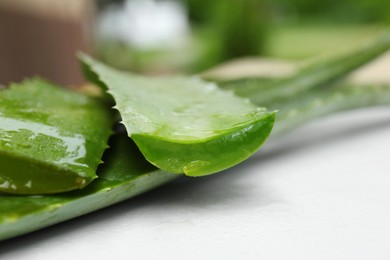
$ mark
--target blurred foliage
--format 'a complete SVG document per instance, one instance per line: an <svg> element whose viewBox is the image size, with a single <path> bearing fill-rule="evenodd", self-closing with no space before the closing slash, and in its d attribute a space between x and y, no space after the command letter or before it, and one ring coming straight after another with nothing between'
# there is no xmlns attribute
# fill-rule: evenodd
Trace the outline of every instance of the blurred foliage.
<svg viewBox="0 0 390 260"><path fill-rule="evenodd" d="M266 42L265 56L289 60L302 60L318 58L348 51L351 47L362 44L381 33L384 27L378 24L361 24L357 25L351 24L335 24L315 22L307 23L302 22L290 24L274 25L269 29L273 33L269 33Z"/></svg>
<svg viewBox="0 0 390 260"><path fill-rule="evenodd" d="M162 73L174 71L194 73L202 71L225 61L245 56L265 56L292 59L302 59L323 53L342 50L367 38L374 36L385 24L390 23L390 0L330 0L324 1L302 0L215 0L211 1L193 0L177 0L186 5L191 26L190 44L174 52L162 50L138 53L133 50L126 50L127 46L115 43L100 45L98 52L105 61L117 67L135 70L142 72ZM101 3L107 4L111 0L100 0ZM120 3L125 0L113 0Z"/></svg>
<svg viewBox="0 0 390 260"><path fill-rule="evenodd" d="M198 32L206 38L209 45L204 48L204 52L196 64L194 64L194 70L202 70L226 60L244 56L250 56L263 54L264 48L264 42L266 31L266 15L264 1L260 0L215 0L207 2L196 0L184 0L188 7L189 17L195 32Z"/></svg>
<svg viewBox="0 0 390 260"><path fill-rule="evenodd" d="M268 0L268 3L273 13L274 18L276 17L282 20L294 19L324 21L334 23L340 22L349 23L390 23L390 1L386 0L331 0L323 1L301 0L273 0L275 1Z"/></svg>

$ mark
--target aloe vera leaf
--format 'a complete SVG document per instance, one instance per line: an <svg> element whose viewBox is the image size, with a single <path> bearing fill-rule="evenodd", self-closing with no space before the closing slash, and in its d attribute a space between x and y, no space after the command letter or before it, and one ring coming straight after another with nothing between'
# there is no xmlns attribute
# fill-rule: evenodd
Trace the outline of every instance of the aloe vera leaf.
<svg viewBox="0 0 390 260"><path fill-rule="evenodd" d="M281 100L288 100L293 96L303 93L311 89L327 87L338 80L344 77L358 68L379 56L385 52L390 48L390 33L388 32L369 44L352 51L349 53L314 64L302 70L296 74L290 77L271 80L267 82L262 79L247 79L238 84L223 83L221 86L228 89L233 89L236 95L249 98L254 103L268 108L272 105Z"/></svg>
<svg viewBox="0 0 390 260"><path fill-rule="evenodd" d="M125 135L115 135L110 142L111 147L107 152L106 162L100 166L98 172L99 178L83 189L66 193L37 196L32 196L0 195L0 240L2 240L37 230L96 210L118 202L131 197L165 183L179 176L180 175L167 173L157 169L146 161L140 153L134 143Z"/></svg>
<svg viewBox="0 0 390 260"><path fill-rule="evenodd" d="M295 100L293 99L281 106L280 112L277 118L273 132L273 136L277 136L314 119L339 112L360 108L376 106L390 106L390 85L361 85L357 86L350 83L342 83L344 84L331 88L317 91L313 91L301 96L300 98Z"/></svg>
<svg viewBox="0 0 390 260"><path fill-rule="evenodd" d="M112 95L127 131L147 160L163 170L174 173L183 173L190 176L199 176L211 174L230 167L246 159L260 147L269 135L273 125L275 114L252 104L247 100L237 97L231 93L218 89L216 85L194 78L177 77L173 78L147 78L116 70L96 61L85 55L80 55L87 77L95 83L107 88L107 92Z"/></svg>
<svg viewBox="0 0 390 260"><path fill-rule="evenodd" d="M229 91L233 91L236 95L247 98L254 99L257 92L260 92L267 87L272 84L276 84L288 78L275 78L259 77L254 78L249 78L233 80L225 81L217 81L218 86L223 89ZM283 93L280 98L284 98ZM275 97L274 100L279 98L279 97ZM268 103L270 102L265 102Z"/></svg>
<svg viewBox="0 0 390 260"><path fill-rule="evenodd" d="M112 138L111 147L107 152L106 164L101 165L98 171L99 178L82 190L57 195L29 196L0 195L0 240L2 240L43 228L47 226L67 220L110 205L141 193L170 181L181 175L167 173L156 169L144 159L133 142L127 136L121 135ZM322 102L321 106L318 100L314 102L312 97L306 97L302 100L303 105L296 101L295 112L288 114L289 110L293 109L290 103L286 108L281 107L280 111L285 111L286 115L277 119L275 129L277 134L283 134L300 124L317 117L343 110L368 106L385 105L390 105L390 86L366 86L358 89L354 86L340 86L337 92L326 91L318 93L318 97Z"/></svg>
<svg viewBox="0 0 390 260"><path fill-rule="evenodd" d="M277 115L275 125L272 133L272 137L291 130L300 126L307 122L317 118L338 112L350 110L357 108L385 105L390 105L390 86L382 84L357 85L349 82L342 82L325 88L313 88L304 93L295 94L288 99L282 98L275 98L273 102L269 104L267 108L271 110L277 110ZM262 91L262 86L258 84L264 81L264 79L248 79L231 82L225 85L231 90L237 89L243 86L250 88L254 91ZM242 97L250 98L252 92L241 92ZM276 79L265 79L268 82ZM256 104L256 100L252 103Z"/></svg>
<svg viewBox="0 0 390 260"><path fill-rule="evenodd" d="M42 194L62 192L82 188L96 178L96 170L101 161L101 157L107 147L107 143L113 124L110 109L96 99L55 86L41 79L32 79L13 85L0 91L0 191L5 193L22 194Z"/></svg>

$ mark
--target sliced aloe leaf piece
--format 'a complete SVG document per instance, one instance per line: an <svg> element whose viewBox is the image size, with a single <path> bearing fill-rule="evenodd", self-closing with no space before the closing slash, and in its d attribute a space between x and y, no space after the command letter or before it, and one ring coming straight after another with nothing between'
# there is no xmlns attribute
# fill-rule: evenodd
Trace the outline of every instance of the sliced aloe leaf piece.
<svg viewBox="0 0 390 260"><path fill-rule="evenodd" d="M19 194L42 194L62 192L82 188L96 178L96 170L101 161L101 157L107 146L107 140L112 131L112 116L109 108L97 99L93 98L55 86L50 83L40 79L31 79L18 84L14 84L0 92L0 192Z"/></svg>
<svg viewBox="0 0 390 260"><path fill-rule="evenodd" d="M30 196L0 195L0 240L23 234L45 227L76 217L134 196L167 182L179 176L176 174L167 173L157 169L146 161L140 153L134 143L125 135L118 135L113 137L110 143L111 147L107 152L106 162L100 166L98 172L99 178L83 189L61 194L38 196Z"/></svg>
<svg viewBox="0 0 390 260"><path fill-rule="evenodd" d="M200 176L214 173L232 166L246 159L260 147L269 135L274 123L275 114L252 104L247 100L237 97L231 93L221 90L215 85L196 78L181 77L167 78L148 78L116 70L105 65L85 55L80 55L85 73L90 80L106 89L113 97L129 135L137 145L142 153L149 162L166 171L174 173L184 173L190 176Z"/></svg>

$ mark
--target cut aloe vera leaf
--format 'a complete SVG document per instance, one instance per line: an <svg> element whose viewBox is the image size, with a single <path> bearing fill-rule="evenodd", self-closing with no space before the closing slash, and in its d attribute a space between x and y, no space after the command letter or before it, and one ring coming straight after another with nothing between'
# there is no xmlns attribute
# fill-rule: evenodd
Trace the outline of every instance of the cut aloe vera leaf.
<svg viewBox="0 0 390 260"><path fill-rule="evenodd" d="M246 159L262 145L271 132L275 116L274 112L269 112L252 104L247 100L237 97L230 92L222 91L215 85L196 78L177 77L171 78L148 78L116 70L109 67L85 55L80 55L85 73L90 80L106 89L113 97L129 135L135 142L146 159L159 168L172 173L183 173L190 176L200 176L215 173L230 167Z"/></svg>
<svg viewBox="0 0 390 260"><path fill-rule="evenodd" d="M171 174L157 169L148 163L140 153L134 143L125 135L112 137L111 147L107 152L106 162L99 167L98 172L99 178L82 190L57 195L27 196L0 195L0 241L52 225L93 211L105 207L136 195L158 186L162 185L180 176L176 174ZM390 105L390 86L381 87L373 86L362 87L356 90L354 86L339 86L338 93L322 92L317 97L323 101L321 106L316 102L312 103L304 101L302 105L296 100L296 112L276 120L276 128L278 135L289 131L300 123L304 123L308 120L343 110L367 106ZM287 108L281 107L282 111L293 109L290 103Z"/></svg>
<svg viewBox="0 0 390 260"><path fill-rule="evenodd" d="M110 143L111 147L107 152L106 162L100 166L98 172L99 178L84 189L61 194L38 196L28 196L0 195L0 240L2 240L37 230L96 210L129 198L165 183L181 175L167 173L157 169L146 161L140 153L134 143L125 135L118 135L113 137Z"/></svg>
<svg viewBox="0 0 390 260"><path fill-rule="evenodd" d="M227 83L221 85L228 89L233 89L238 96L247 97L254 103L268 108L277 102L284 100L288 100L295 96L315 88L322 88L330 86L333 83L376 58L385 52L390 49L390 32L387 32L368 44L343 55L332 58L326 60L322 60L303 69L296 74L290 77L267 81L256 79L251 79L243 80L237 84L233 82L233 84Z"/></svg>
<svg viewBox="0 0 390 260"><path fill-rule="evenodd" d="M101 157L107 146L107 141L112 131L112 117L110 109L96 98L93 98L55 86L41 79L32 79L13 85L0 91L0 191L5 193L22 194L42 194L62 192L82 188L96 178L96 170L101 161Z"/></svg>

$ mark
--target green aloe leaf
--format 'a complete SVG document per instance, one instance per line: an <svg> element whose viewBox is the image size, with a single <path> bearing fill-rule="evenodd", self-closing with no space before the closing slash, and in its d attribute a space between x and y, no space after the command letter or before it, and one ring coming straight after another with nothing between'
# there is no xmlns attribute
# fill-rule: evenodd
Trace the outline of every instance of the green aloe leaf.
<svg viewBox="0 0 390 260"><path fill-rule="evenodd" d="M98 174L99 178L83 189L66 193L41 196L20 196L0 194L0 240L26 233L70 219L118 202L131 197L155 187L163 184L179 176L180 175L167 173L157 169L146 161L140 153L134 143L125 135L117 135L112 138L110 145L111 147L107 152L105 163L100 166L98 170Z"/></svg>
<svg viewBox="0 0 390 260"><path fill-rule="evenodd" d="M101 161L101 157L107 146L107 140L112 131L112 116L109 109L99 100L55 86L41 79L25 80L19 84L14 84L9 87L0 91L0 192L19 194L42 194L62 192L82 188L96 178L96 170Z"/></svg>
<svg viewBox="0 0 390 260"><path fill-rule="evenodd" d="M310 91L304 94L299 95L299 98L294 98L282 103L277 104L280 108L273 132L273 136L276 136L285 132L303 125L308 122L318 118L339 112L367 107L380 106L390 106L390 85L384 85L373 84L365 85L356 85L352 83L344 82L340 85L337 85L330 88L320 89Z"/></svg>
<svg viewBox="0 0 390 260"><path fill-rule="evenodd" d="M168 173L157 169L148 163L140 153L134 143L126 135L117 135L112 138L111 147L106 153L105 163L98 168L98 178L87 187L81 190L57 195L29 196L0 195L0 240L10 238L52 225L122 201L172 180L180 175ZM317 99L299 96L292 98L289 104L280 107L282 111L286 111L285 115L276 121L276 129L278 134L284 133L300 124L313 119L336 112L360 107L382 105L390 105L390 86L364 86L357 88L351 85L339 86L337 91L327 91L318 93Z"/></svg>
<svg viewBox="0 0 390 260"><path fill-rule="evenodd" d="M352 50L342 55L322 60L303 69L294 75L285 78L269 79L256 78L235 80L234 81L220 82L220 86L225 89L234 91L236 95L248 98L255 104L267 107L268 109L272 109L279 103L288 102L291 97L304 93L313 89L327 88L350 73L384 53L390 49L390 31L386 31L384 34L373 40L368 44Z"/></svg>
<svg viewBox="0 0 390 260"><path fill-rule="evenodd" d="M171 180L179 175L166 173L149 165L137 151L135 145L123 136L114 141L106 162L98 171L99 178L83 190L66 193L58 195L28 196L0 195L0 240L16 236L81 215L112 204L140 193ZM266 102L280 111L276 124L276 134L284 133L306 122L321 116L328 115L340 111L368 106L383 105L390 105L390 86L368 86L356 88L355 86L343 85L332 88L321 89L319 84L312 86L307 85L312 91L302 94L302 90L299 85L291 84L285 87L294 89L288 95L284 87L271 94L274 89L253 87L253 91L258 95L263 94L271 99ZM243 97L252 98L253 92L249 91ZM96 74L87 70L92 78L97 81ZM324 83L329 84L326 76ZM323 69L327 71L328 67L324 65ZM233 85L232 89L238 86Z"/></svg>
<svg viewBox="0 0 390 260"><path fill-rule="evenodd" d="M170 78L148 78L116 70L96 61L85 55L80 55L87 77L95 83L107 89L114 99L128 133L148 161L166 171L174 173L184 173L190 176L200 176L214 173L230 167L246 159L260 147L269 135L273 126L275 114L252 104L247 100L237 97L230 92L222 91L214 84L205 82L197 78L180 77Z"/></svg>

